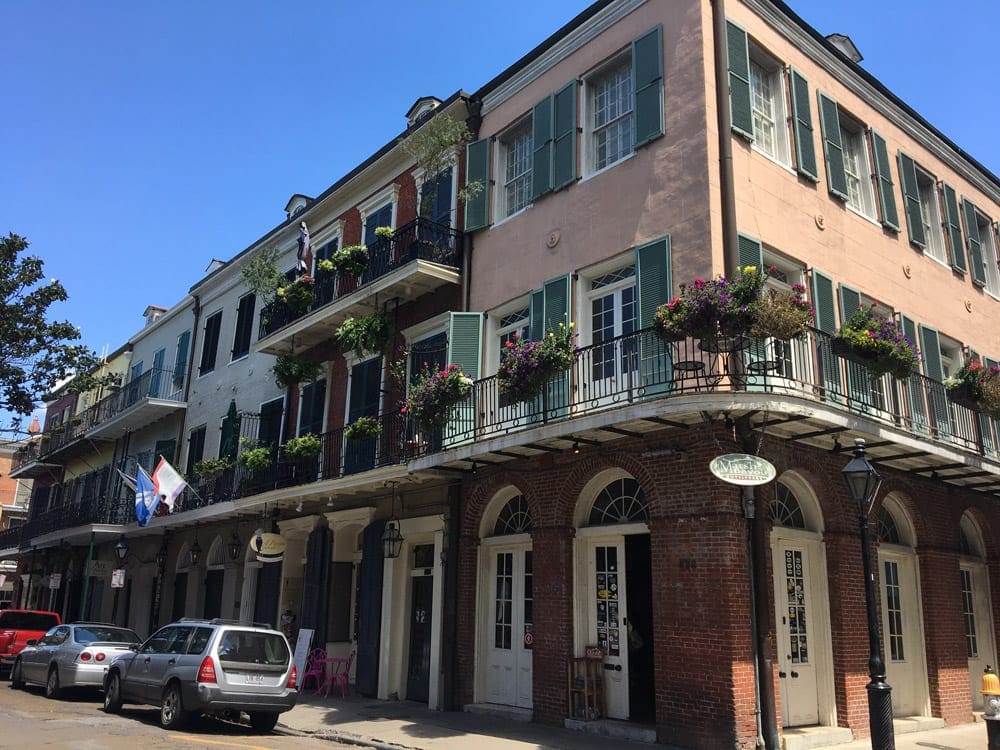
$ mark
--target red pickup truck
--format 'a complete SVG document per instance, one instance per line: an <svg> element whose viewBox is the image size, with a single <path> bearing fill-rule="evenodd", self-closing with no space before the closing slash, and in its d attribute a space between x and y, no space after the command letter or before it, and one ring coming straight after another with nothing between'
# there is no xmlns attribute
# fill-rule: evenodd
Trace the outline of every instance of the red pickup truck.
<svg viewBox="0 0 1000 750"><path fill-rule="evenodd" d="M11 667L17 654L26 646L29 639L39 639L51 628L62 623L59 614L55 612L35 610L18 610L8 609L0 611L0 668L7 672Z"/></svg>

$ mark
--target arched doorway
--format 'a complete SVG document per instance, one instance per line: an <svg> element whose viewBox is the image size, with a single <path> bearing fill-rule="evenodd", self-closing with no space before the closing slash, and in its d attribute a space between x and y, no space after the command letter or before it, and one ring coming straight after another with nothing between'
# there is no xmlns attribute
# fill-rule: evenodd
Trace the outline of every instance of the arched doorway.
<svg viewBox="0 0 1000 750"><path fill-rule="evenodd" d="M171 614L171 622L175 622L186 615L188 583L190 566L190 545L185 542L181 547L176 560L173 588L173 596Z"/></svg>
<svg viewBox="0 0 1000 750"><path fill-rule="evenodd" d="M770 507L772 560L776 626L776 648L781 699L782 725L786 727L835 724L835 706L833 696L833 677L825 551L822 539L823 521L818 501L807 482L793 472L785 472L775 485L775 495Z"/></svg>
<svg viewBox="0 0 1000 750"><path fill-rule="evenodd" d="M206 565L206 573L203 606L203 617L207 619L222 617L222 605L225 577L226 547L221 537L217 535L210 547Z"/></svg>
<svg viewBox="0 0 1000 750"><path fill-rule="evenodd" d="M965 641L973 708L981 711L983 707L983 699L981 691L981 679L984 668L988 665L996 665L995 648L990 589L986 563L985 547L980 529L970 514L964 513L960 523L960 574Z"/></svg>
<svg viewBox="0 0 1000 750"><path fill-rule="evenodd" d="M479 700L528 709L532 707L533 638L533 563L531 537L531 518L526 499L513 488L507 488L496 495L489 505L480 526L480 620Z"/></svg>
<svg viewBox="0 0 1000 750"><path fill-rule="evenodd" d="M576 552L576 653L582 653L587 646L596 644L604 650L608 718L651 723L655 718L653 654L651 550L648 523L648 509L642 488L634 478L619 469L600 473L586 485L578 501L574 520L577 531Z"/></svg>
<svg viewBox="0 0 1000 750"><path fill-rule="evenodd" d="M878 510L876 526L879 548L878 553L883 645L887 681L892 687L893 715L900 716L928 715L930 710L924 649L923 622L915 553L916 541L914 528L902 505L891 493Z"/></svg>

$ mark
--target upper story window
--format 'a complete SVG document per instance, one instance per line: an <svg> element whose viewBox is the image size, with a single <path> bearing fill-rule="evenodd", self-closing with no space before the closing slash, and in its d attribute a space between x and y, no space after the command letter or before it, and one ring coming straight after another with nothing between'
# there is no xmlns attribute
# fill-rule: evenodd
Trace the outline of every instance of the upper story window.
<svg viewBox="0 0 1000 750"><path fill-rule="evenodd" d="M232 359L235 360L245 356L249 353L253 327L255 303L256 299L254 293L250 293L241 297L238 304L237 317L232 350Z"/></svg>
<svg viewBox="0 0 1000 750"><path fill-rule="evenodd" d="M992 221L967 198L962 199L962 211L965 228L966 248L968 252L969 268L974 283L983 287L991 295L1000 297L1000 272L998 272L996 247Z"/></svg>
<svg viewBox="0 0 1000 750"><path fill-rule="evenodd" d="M787 166L790 162L788 131L786 124L787 120L782 70L780 64L751 48L750 69L751 97L754 146L771 158L780 163Z"/></svg>
<svg viewBox="0 0 1000 750"><path fill-rule="evenodd" d="M937 260L943 263L947 262L946 250L943 233L939 198L935 178L917 166L915 170L920 208L921 220L923 226L927 253Z"/></svg>
<svg viewBox="0 0 1000 750"><path fill-rule="evenodd" d="M1000 297L1000 270L996 239L991 222L981 214L978 215L981 242L982 246L982 258L985 268L986 288L989 293L996 297Z"/></svg>
<svg viewBox="0 0 1000 750"><path fill-rule="evenodd" d="M875 219L874 197L872 192L871 171L866 138L863 128L855 121L840 114L840 130L843 147L843 155L844 169L847 181L847 204L868 218Z"/></svg>
<svg viewBox="0 0 1000 750"><path fill-rule="evenodd" d="M504 169L503 189L500 196L501 202L498 212L499 218L505 218L525 208L531 203L532 189L532 136L530 120L522 122L499 137L500 160Z"/></svg>
<svg viewBox="0 0 1000 750"><path fill-rule="evenodd" d="M204 375L211 372L215 369L217 351L221 326L222 316L222 311L220 310L207 318L205 325L202 354L199 371L199 375Z"/></svg>
<svg viewBox="0 0 1000 750"><path fill-rule="evenodd" d="M634 130L632 76L632 65L631 56L619 59L587 79L588 99L590 110L590 155L592 171L599 171L625 158L633 152L635 139Z"/></svg>

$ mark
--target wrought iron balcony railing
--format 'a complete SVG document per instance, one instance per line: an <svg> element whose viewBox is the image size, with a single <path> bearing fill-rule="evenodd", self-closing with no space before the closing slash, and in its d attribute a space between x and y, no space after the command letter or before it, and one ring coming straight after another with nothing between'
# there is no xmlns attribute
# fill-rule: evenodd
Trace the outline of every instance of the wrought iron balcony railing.
<svg viewBox="0 0 1000 750"><path fill-rule="evenodd" d="M41 535L76 527L94 524L124 524L134 519L134 495L110 464L52 487L36 489L32 501L31 515L23 527L22 541L26 542ZM37 505L42 502L46 505L43 509Z"/></svg>
<svg viewBox="0 0 1000 750"><path fill-rule="evenodd" d="M393 231L391 239L378 239L368 246L369 265L360 276L332 274L321 274L316 277L313 289L315 299L307 309L295 311L280 298L262 307L260 315L259 338L264 338L310 313L349 295L411 262L422 260L458 268L461 264L461 233L447 225L437 224L421 217Z"/></svg>
<svg viewBox="0 0 1000 750"><path fill-rule="evenodd" d="M20 547L22 538L23 526L17 526L8 529L0 530L0 549L14 549Z"/></svg>

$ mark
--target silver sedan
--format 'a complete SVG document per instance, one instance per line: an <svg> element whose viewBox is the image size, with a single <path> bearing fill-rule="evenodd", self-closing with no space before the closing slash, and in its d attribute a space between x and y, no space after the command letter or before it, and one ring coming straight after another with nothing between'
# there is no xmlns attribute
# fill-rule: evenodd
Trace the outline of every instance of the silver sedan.
<svg viewBox="0 0 1000 750"><path fill-rule="evenodd" d="M27 683L44 685L46 697L57 698L65 687L102 687L107 667L115 656L128 651L141 642L136 633L129 629L102 623L72 623L53 627L37 642L29 645L18 654L11 671L11 686L19 689Z"/></svg>

